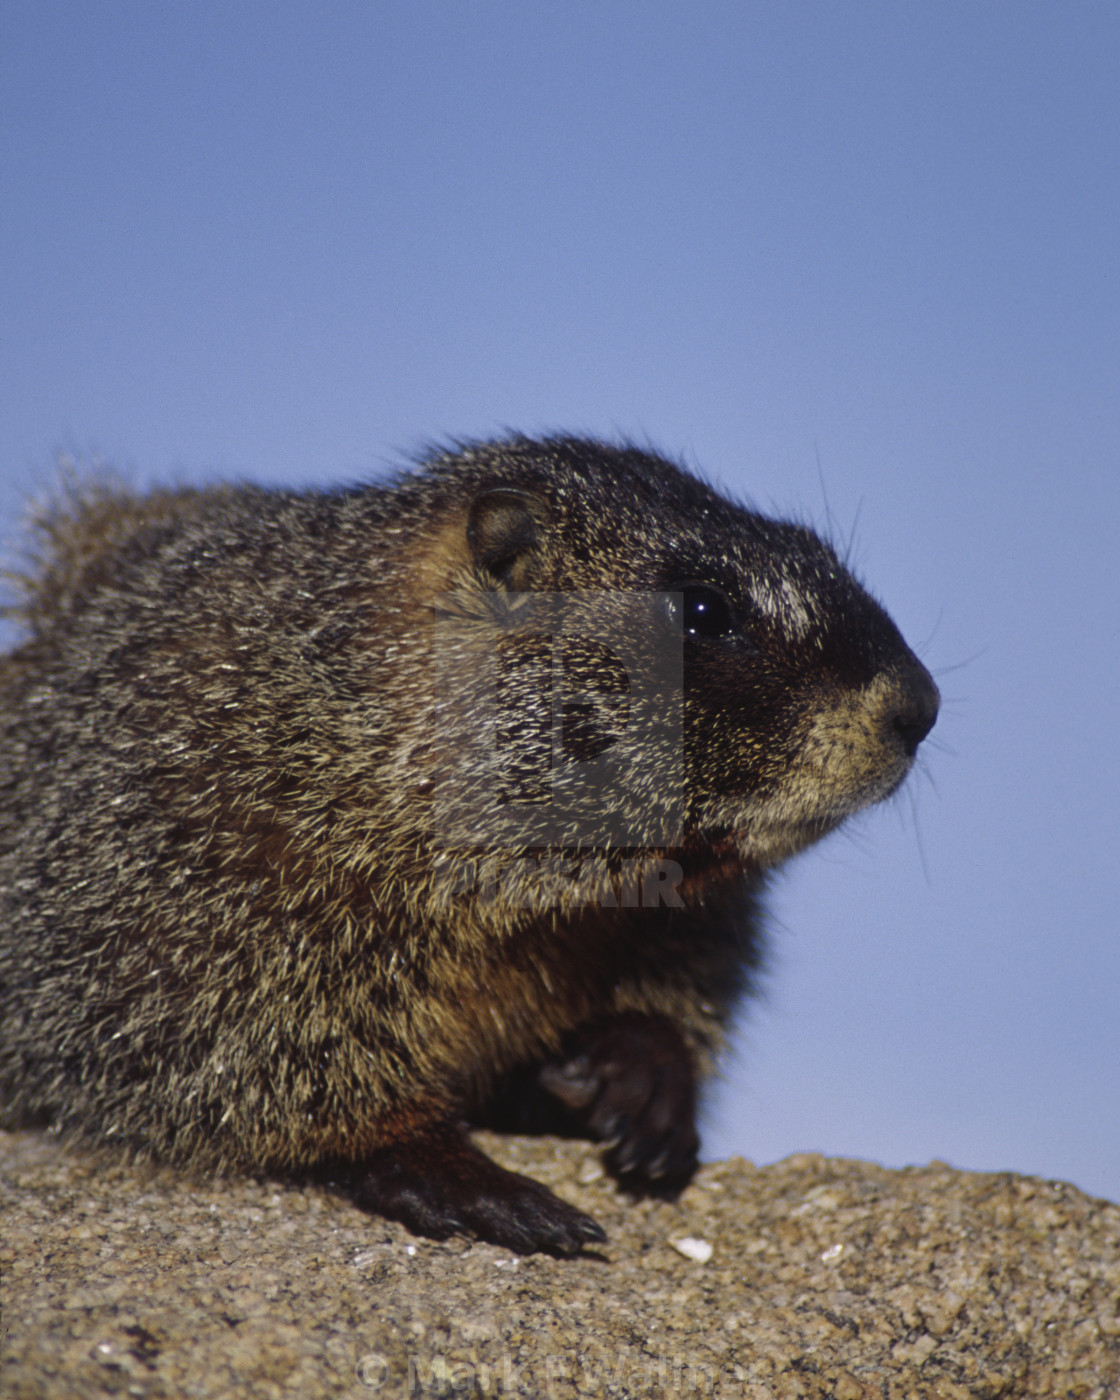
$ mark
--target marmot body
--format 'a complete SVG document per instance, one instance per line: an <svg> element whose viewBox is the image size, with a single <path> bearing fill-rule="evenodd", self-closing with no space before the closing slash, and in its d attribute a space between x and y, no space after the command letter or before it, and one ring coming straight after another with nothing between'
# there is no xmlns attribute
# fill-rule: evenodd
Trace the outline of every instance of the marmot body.
<svg viewBox="0 0 1120 1400"><path fill-rule="evenodd" d="M608 1142L608 1164L629 1183L682 1185L696 1162L695 1091L760 953L758 895L767 869L897 788L937 714L938 690L885 613L811 530L751 514L668 462L642 451L571 439L516 439L439 455L391 484L317 494L234 487L136 497L93 491L42 520L40 568L24 585L24 641L0 663L0 1116L202 1169L329 1170L365 1206L437 1237L461 1229L520 1250L571 1251L603 1236L597 1224L532 1181L503 1171L469 1143L463 1120L583 1130Z"/></svg>

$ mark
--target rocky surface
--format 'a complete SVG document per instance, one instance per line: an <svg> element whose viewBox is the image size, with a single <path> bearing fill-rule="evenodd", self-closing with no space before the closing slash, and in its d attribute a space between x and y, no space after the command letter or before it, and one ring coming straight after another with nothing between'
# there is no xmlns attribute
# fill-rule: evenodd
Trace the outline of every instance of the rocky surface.
<svg viewBox="0 0 1120 1400"><path fill-rule="evenodd" d="M1065 1185L1009 1175L962 1173L940 1164L902 1171L805 1154L761 1170L737 1158L705 1167L678 1203L627 1201L601 1173L593 1149L583 1144L485 1138L485 1144L504 1164L528 1171L597 1216L611 1234L607 1248L577 1259L525 1258L465 1240L435 1245L362 1213L324 1189L267 1180L198 1181L90 1161L34 1134L0 1134L1 1394L7 1397L281 1397L442 1395L615 1396L829 1397L836 1400L990 1397L1120 1397L1120 1208Z"/></svg>

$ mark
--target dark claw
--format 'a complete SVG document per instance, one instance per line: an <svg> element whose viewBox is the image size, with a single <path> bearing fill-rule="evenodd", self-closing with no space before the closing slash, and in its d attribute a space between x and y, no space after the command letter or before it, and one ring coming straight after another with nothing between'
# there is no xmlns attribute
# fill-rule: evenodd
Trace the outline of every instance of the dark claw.
<svg viewBox="0 0 1120 1400"><path fill-rule="evenodd" d="M606 1144L605 1162L613 1172L635 1186L651 1182L684 1184L696 1168L699 1141L696 1126L696 1077L692 1056L678 1029L668 1019L636 1015L622 1017L589 1029L579 1039L577 1054L542 1067L539 1084L569 1110L580 1114L589 1132Z"/></svg>
<svg viewBox="0 0 1120 1400"><path fill-rule="evenodd" d="M379 1150L351 1174L350 1190L355 1202L369 1210L404 1223L413 1233L440 1240L461 1232L526 1255L538 1251L562 1255L573 1255L586 1245L604 1243L607 1236L599 1224L531 1178L505 1170L476 1148L461 1130L451 1125L437 1125L402 1143Z"/></svg>

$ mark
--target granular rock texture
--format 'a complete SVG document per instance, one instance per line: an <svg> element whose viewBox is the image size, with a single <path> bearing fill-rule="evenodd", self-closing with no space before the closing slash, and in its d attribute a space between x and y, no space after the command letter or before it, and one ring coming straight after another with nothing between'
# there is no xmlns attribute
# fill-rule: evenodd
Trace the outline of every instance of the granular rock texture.
<svg viewBox="0 0 1120 1400"><path fill-rule="evenodd" d="M1064 1185L1007 1174L963 1173L940 1164L901 1171L805 1154L761 1170L738 1158L706 1166L678 1202L629 1202L601 1172L594 1149L582 1143L486 1137L485 1147L508 1167L527 1171L598 1218L611 1234L608 1246L573 1260L518 1256L485 1244L421 1241L320 1188L269 1180L200 1181L92 1161L33 1134L0 1134L0 1301L3 1307L0 1393L7 1397L280 1397L445 1395L656 1396L828 1397L837 1400L1038 1396L1099 1400L1120 1395L1120 1208Z"/></svg>

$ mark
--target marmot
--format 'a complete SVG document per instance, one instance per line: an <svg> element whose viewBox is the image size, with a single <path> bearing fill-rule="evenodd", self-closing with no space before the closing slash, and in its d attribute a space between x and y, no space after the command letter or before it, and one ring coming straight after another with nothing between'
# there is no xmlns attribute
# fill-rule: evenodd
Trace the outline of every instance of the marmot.
<svg viewBox="0 0 1120 1400"><path fill-rule="evenodd" d="M579 1131L605 1142L609 1167L633 1187L679 1189L696 1165L695 1093L761 954L761 892L768 869L898 788L938 713L939 691L883 609L809 527L756 515L658 455L630 446L559 437L457 445L387 483L319 493L237 486L139 495L91 486L41 514L37 566L22 582L22 642L0 661L0 1121L49 1123L59 1133L193 1168L325 1173L362 1205L434 1238L462 1231L522 1252L570 1253L606 1237L598 1224L530 1179L502 1170L470 1142L468 1123Z"/></svg>

